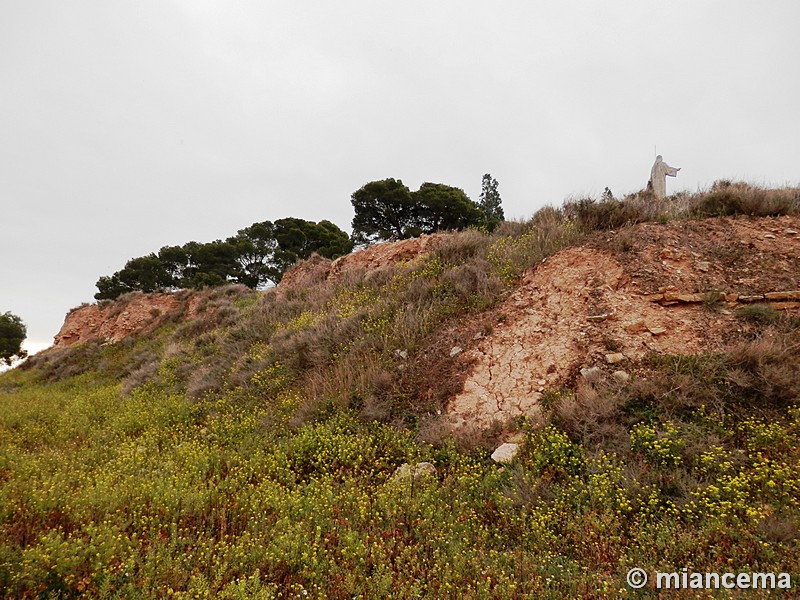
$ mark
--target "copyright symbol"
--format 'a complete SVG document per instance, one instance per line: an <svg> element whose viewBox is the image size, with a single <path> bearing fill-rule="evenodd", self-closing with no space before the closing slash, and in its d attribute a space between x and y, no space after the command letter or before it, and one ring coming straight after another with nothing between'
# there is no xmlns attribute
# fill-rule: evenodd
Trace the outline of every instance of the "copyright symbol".
<svg viewBox="0 0 800 600"><path fill-rule="evenodd" d="M641 568L633 568L628 571L626 579L629 586L634 589L641 589L647 584L648 578L647 572Z"/></svg>

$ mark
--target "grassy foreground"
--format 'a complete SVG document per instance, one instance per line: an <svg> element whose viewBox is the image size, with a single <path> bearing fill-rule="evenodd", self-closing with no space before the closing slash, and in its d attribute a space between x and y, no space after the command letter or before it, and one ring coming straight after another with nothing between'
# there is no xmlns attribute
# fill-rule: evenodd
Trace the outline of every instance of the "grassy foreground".
<svg viewBox="0 0 800 600"><path fill-rule="evenodd" d="M800 329L796 320L757 306L739 314L752 332L719 355L649 357L628 383L597 377L547 395L547 424L516 423L524 438L521 454L507 467L492 463L486 446L421 434L440 406L425 406L409 391L425 372L399 364L398 349L419 356L446 323L492 306L522 270L629 207L616 201L599 205L585 202L575 221L552 209L492 236L467 232L423 261L349 279L332 288L298 292L280 301L231 288L208 294L213 317L200 323L173 323L150 335L106 347L78 346L0 376L0 594L7 598L564 598L656 597L655 589L634 590L625 584L627 570L791 573L790 597L800 586ZM399 465L432 462L437 473L415 479L394 476Z"/></svg>
<svg viewBox="0 0 800 600"><path fill-rule="evenodd" d="M390 426L360 421L345 411L287 432L278 427L296 400L286 393L269 403L247 392L195 403L155 386L144 386L125 398L115 385L94 385L86 376L0 395L0 520L0 585L7 597L240 598L305 597L463 597L467 598L596 597L629 593L623 576L634 565L650 570L798 572L800 410L773 410L767 419L700 407L680 416L655 413L626 430L629 444L615 452L599 451L596 444L575 442L556 426L527 431L525 451L510 467L498 468L483 451L461 452L449 445L433 448ZM414 480L391 477L399 464L423 460L435 464L437 475ZM662 377L678 376L685 365L678 359L661 359ZM706 382L722 391L724 401L737 404L727 379ZM20 373L2 378L5 388L26 381ZM630 397L625 406L633 411L639 398Z"/></svg>

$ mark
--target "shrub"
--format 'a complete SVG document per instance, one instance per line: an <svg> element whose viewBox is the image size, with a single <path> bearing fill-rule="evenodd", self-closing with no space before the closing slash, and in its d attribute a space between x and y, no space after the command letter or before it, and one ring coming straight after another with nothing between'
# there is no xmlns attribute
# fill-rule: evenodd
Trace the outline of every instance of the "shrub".
<svg viewBox="0 0 800 600"><path fill-rule="evenodd" d="M604 442L615 441L626 435L624 428L619 422L621 399L604 380L591 383L580 378L577 383L575 391L564 391L555 395L552 402L551 417L555 425L572 437L585 443L603 444Z"/></svg>
<svg viewBox="0 0 800 600"><path fill-rule="evenodd" d="M694 216L703 217L746 215L760 217L793 214L800 212L800 191L796 188L789 188L774 190L767 190L755 187L742 182L734 183L723 180L714 183L710 191L699 195L694 199L691 211Z"/></svg>
<svg viewBox="0 0 800 600"><path fill-rule="evenodd" d="M796 335L789 334L779 335L767 329L758 339L739 344L726 356L726 363L730 371L729 375L731 382L738 386L741 392L756 402L770 406L785 407L800 399L800 356L797 351L798 340Z"/></svg>
<svg viewBox="0 0 800 600"><path fill-rule="evenodd" d="M443 263L455 266L477 259L485 257L490 240L489 236L479 231L470 229L448 236L442 245L438 246L433 252L433 256L439 258Z"/></svg>
<svg viewBox="0 0 800 600"><path fill-rule="evenodd" d="M648 205L632 200L617 200L612 197L597 201L588 197L583 199L566 201L564 205L564 212L570 219L574 220L578 228L583 232L587 233L598 230L618 229L623 226L653 220L653 216L648 209Z"/></svg>
<svg viewBox="0 0 800 600"><path fill-rule="evenodd" d="M761 325L770 325L776 323L781 316L775 308L767 304L752 304L737 308L735 312L736 317L742 320Z"/></svg>

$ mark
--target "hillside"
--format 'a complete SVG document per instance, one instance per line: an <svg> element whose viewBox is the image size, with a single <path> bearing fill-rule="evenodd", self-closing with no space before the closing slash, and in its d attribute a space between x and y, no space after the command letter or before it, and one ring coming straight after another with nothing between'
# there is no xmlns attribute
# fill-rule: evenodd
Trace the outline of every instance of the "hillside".
<svg viewBox="0 0 800 600"><path fill-rule="evenodd" d="M70 311L53 347L0 378L0 587L8 597L320 597L602 598L635 593L624 580L629 569L791 573L797 590L800 520L800 191L766 190L722 182L709 192L656 205L642 198L579 201L541 210L526 223L506 223L493 234L468 231L375 245L332 261L315 256L286 273L279 287L261 293L238 285L172 294L129 294L117 300ZM489 456L503 442L518 452L510 462L496 463ZM638 596L656 596L651 582Z"/></svg>

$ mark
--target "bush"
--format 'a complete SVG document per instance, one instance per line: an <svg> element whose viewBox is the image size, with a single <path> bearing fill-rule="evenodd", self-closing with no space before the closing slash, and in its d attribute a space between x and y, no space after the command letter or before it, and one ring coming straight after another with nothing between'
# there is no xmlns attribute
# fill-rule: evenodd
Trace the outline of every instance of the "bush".
<svg viewBox="0 0 800 600"><path fill-rule="evenodd" d="M694 216L705 217L744 215L759 217L784 215L800 213L800 191L796 188L789 188L774 190L767 190L755 187L742 182L734 183L722 180L714 183L710 191L694 199L691 211Z"/></svg>
<svg viewBox="0 0 800 600"><path fill-rule="evenodd" d="M768 325L776 323L780 318L779 312L773 307L767 304L753 304L740 307L735 311L736 317L742 320L761 325Z"/></svg>
<svg viewBox="0 0 800 600"><path fill-rule="evenodd" d="M574 220L578 228L583 232L587 233L598 230L617 229L627 225L653 220L653 216L647 208L647 205L630 200L619 200L612 198L608 198L597 201L588 197L583 199L567 201L564 205L564 212L568 218Z"/></svg>
<svg viewBox="0 0 800 600"><path fill-rule="evenodd" d="M739 387L743 394L759 404L776 407L786 407L800 399L800 356L797 351L798 336L789 334L780 335L768 330L756 340L742 343L733 349L726 357L726 363L730 370L729 379Z"/></svg>

